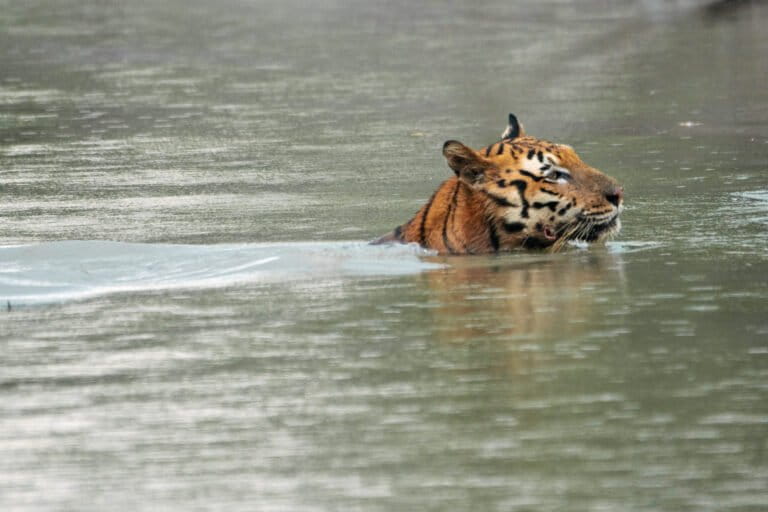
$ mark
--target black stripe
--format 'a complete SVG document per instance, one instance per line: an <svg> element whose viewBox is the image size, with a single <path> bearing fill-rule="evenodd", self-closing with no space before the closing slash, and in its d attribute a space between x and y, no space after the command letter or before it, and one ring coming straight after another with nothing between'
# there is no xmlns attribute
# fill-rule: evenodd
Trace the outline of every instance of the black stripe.
<svg viewBox="0 0 768 512"><path fill-rule="evenodd" d="M498 205L504 207L519 207L519 205L509 202L506 198L502 197L492 194L485 190L481 190L485 195L491 199Z"/></svg>
<svg viewBox="0 0 768 512"><path fill-rule="evenodd" d="M558 215L562 216L563 215L571 208L572 204L570 203L558 211Z"/></svg>
<svg viewBox="0 0 768 512"><path fill-rule="evenodd" d="M516 233L521 231L527 226L523 223L517 222L506 222L504 225L505 230L509 233Z"/></svg>
<svg viewBox="0 0 768 512"><path fill-rule="evenodd" d="M501 142L500 144L499 142L499 147L496 153L497 155L501 155L503 152L505 147L503 142Z"/></svg>
<svg viewBox="0 0 768 512"><path fill-rule="evenodd" d="M553 212L558 208L559 202L557 201L551 201L549 202L544 203L538 202L534 202L532 206L536 209L539 209L547 207L548 208Z"/></svg>
<svg viewBox="0 0 768 512"><path fill-rule="evenodd" d="M455 225L455 216L458 209L458 201L459 203L458 196L460 191L462 187L462 183L459 183L459 187L456 192L454 199L454 207L451 216L450 220L452 228L452 232L454 235L455 240L460 241L463 251L468 252L466 245L463 240L458 240L457 234L453 228Z"/></svg>
<svg viewBox="0 0 768 512"><path fill-rule="evenodd" d="M448 223L451 217L451 214L455 211L457 195L460 186L460 182L457 180L452 196L451 203L449 206L449 210L446 215L444 224L442 232L443 242L445 246L448 250L450 254L456 254L454 249L449 242L448 238L447 229Z"/></svg>
<svg viewBox="0 0 768 512"><path fill-rule="evenodd" d="M547 194L555 196L560 196L560 194L554 191L548 189L542 188L541 187L540 191Z"/></svg>
<svg viewBox="0 0 768 512"><path fill-rule="evenodd" d="M540 176L535 175L532 173L523 169L522 169L518 171L521 175L527 176L537 182L542 180L542 177Z"/></svg>
<svg viewBox="0 0 768 512"><path fill-rule="evenodd" d="M533 148L531 149L530 149L527 155L528 160L529 159L532 159L536 152L537 151Z"/></svg>
<svg viewBox="0 0 768 512"><path fill-rule="evenodd" d="M528 218L528 211L529 205L528 201L524 198L524 193L527 187L527 183L523 180L514 180L510 182L509 181L508 185L517 187L520 197L522 203L521 218Z"/></svg>
<svg viewBox="0 0 768 512"><path fill-rule="evenodd" d="M543 163L544 159L544 157L542 151L539 150L537 154L537 157L540 162Z"/></svg>
<svg viewBox="0 0 768 512"><path fill-rule="evenodd" d="M500 245L498 233L494 221L486 219L489 225L489 233L491 246L492 246L494 251L498 252Z"/></svg>
<svg viewBox="0 0 768 512"><path fill-rule="evenodd" d="M435 198L441 187L433 193L425 207L424 213L420 223L419 234L420 245L426 248L426 242L425 225L427 220L428 214Z"/></svg>
<svg viewBox="0 0 768 512"><path fill-rule="evenodd" d="M490 156L490 153L494 144L490 144L486 149L485 154L486 157Z"/></svg>
<svg viewBox="0 0 768 512"><path fill-rule="evenodd" d="M505 180L501 179L496 181L496 185L501 188L505 188L507 185Z"/></svg>
<svg viewBox="0 0 768 512"><path fill-rule="evenodd" d="M402 241L402 226L397 226L394 230L393 234L396 239Z"/></svg>
<svg viewBox="0 0 768 512"><path fill-rule="evenodd" d="M455 209L457 205L457 202L458 194L461 183L458 179L457 184L452 195L451 204L451 209Z"/></svg>

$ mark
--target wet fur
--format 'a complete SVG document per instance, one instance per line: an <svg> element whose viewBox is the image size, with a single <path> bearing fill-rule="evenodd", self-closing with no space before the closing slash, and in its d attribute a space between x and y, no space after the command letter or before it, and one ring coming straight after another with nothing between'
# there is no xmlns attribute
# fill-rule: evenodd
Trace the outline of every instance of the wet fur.
<svg viewBox="0 0 768 512"><path fill-rule="evenodd" d="M415 243L443 254L483 254L522 248L548 248L554 251L560 250L569 240L599 241L619 231L620 225L618 218L623 202L623 190L616 181L583 162L571 147L525 135L514 115L510 114L510 123L500 141L476 151L457 141L445 142L443 153L455 176L442 183L425 205L408 221L373 243Z"/></svg>

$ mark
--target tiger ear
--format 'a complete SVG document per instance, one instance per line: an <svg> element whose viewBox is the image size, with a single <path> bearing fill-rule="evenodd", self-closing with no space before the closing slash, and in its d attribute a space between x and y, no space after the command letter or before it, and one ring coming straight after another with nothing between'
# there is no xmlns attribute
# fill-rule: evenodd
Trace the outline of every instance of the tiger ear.
<svg viewBox="0 0 768 512"><path fill-rule="evenodd" d="M501 139L504 140L511 140L525 135L524 130L522 124L518 120L514 113L510 113L508 119L508 126L502 134Z"/></svg>
<svg viewBox="0 0 768 512"><path fill-rule="evenodd" d="M443 152L449 166L460 179L471 185L479 184L484 180L485 171L489 168L491 164L476 152L458 141L450 140L444 143Z"/></svg>

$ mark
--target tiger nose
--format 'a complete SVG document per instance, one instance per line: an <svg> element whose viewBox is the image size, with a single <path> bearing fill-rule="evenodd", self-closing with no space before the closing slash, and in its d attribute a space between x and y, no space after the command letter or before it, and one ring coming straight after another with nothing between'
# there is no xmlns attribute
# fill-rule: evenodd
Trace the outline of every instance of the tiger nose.
<svg viewBox="0 0 768 512"><path fill-rule="evenodd" d="M614 187L606 193L605 196L607 200L615 206L618 207L622 201L624 196L623 187Z"/></svg>

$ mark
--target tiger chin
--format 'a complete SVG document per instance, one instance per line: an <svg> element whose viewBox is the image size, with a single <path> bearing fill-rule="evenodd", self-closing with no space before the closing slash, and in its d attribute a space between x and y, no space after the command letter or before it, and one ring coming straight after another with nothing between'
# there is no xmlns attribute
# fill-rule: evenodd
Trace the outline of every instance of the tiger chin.
<svg viewBox="0 0 768 512"><path fill-rule="evenodd" d="M623 208L624 191L617 181L583 162L572 147L528 136L514 114L509 114L509 123L500 141L476 151L455 140L444 142L443 154L455 175L443 183L412 219L371 243L415 243L443 254L485 254L524 248L560 250L570 241L600 242L618 233L621 227L619 216Z"/></svg>

